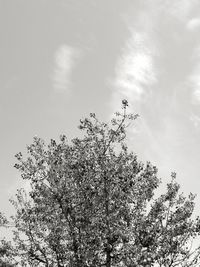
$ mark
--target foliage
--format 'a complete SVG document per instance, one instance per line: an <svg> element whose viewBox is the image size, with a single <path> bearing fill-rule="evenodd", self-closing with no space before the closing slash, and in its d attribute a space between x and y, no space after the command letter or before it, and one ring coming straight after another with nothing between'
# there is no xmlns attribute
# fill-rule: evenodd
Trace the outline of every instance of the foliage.
<svg viewBox="0 0 200 267"><path fill-rule="evenodd" d="M192 215L194 207L194 195L190 194L187 198L179 192L179 186L176 181L174 172L171 181L167 186L166 192L156 199L154 195L155 190L159 187L160 181L157 177L157 168L149 162L145 164L139 162L136 155L129 151L127 146L124 142L129 121L136 119L138 115L127 114L128 101L122 100L122 113L117 113L110 126L99 121L93 113L88 118L80 121L79 129L85 133L82 139L77 137L68 143L66 136L62 135L59 142L52 140L47 147L43 140L35 137L32 144L27 147L29 156L25 160L20 152L16 156L18 162L15 166L21 173L22 178L30 182L31 189L28 193L21 189L16 193L16 199L11 201L16 209L16 215L12 217L15 226L12 252L17 257L19 266L100 267L169 266L199 266L199 248L193 249L190 243L199 235L200 225L200 218L192 219Z"/></svg>
<svg viewBox="0 0 200 267"><path fill-rule="evenodd" d="M13 253L12 247L11 243L5 240L1 240L0 247L0 267L14 267L16 262L13 257L14 256ZM14 263L11 263L12 262Z"/></svg>

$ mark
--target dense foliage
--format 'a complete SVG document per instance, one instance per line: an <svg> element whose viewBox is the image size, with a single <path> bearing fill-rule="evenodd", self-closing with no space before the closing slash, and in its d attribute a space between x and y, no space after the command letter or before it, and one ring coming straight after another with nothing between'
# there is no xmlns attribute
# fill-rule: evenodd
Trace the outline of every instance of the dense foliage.
<svg viewBox="0 0 200 267"><path fill-rule="evenodd" d="M130 152L124 141L126 136L126 130L130 120L136 119L137 115L127 114L128 101L122 100L122 113L117 113L110 125L98 121L95 114L90 114L90 118L81 121L79 128L85 133L82 138L76 138L68 142L66 136L61 136L59 142L52 140L47 147L42 139L35 137L33 142L28 148L28 156L25 160L20 152L16 155L18 162L15 166L21 173L22 178L29 181L31 186L30 193L22 189L18 190L16 197L12 202L16 209L16 215L11 218L14 226L14 240L12 246L4 240L2 258L7 253L11 263L21 266L96 267L104 266L110 267L163 266L199 266L199 248L195 249L191 246L191 242L199 235L200 227L200 218L191 219L194 207L194 195L190 194L187 198L179 192L179 186L176 181L174 172L165 192L155 199L154 192L159 187L160 181L157 176L157 168L149 162L142 164L134 153ZM3 216L2 220L5 225L8 223Z"/></svg>

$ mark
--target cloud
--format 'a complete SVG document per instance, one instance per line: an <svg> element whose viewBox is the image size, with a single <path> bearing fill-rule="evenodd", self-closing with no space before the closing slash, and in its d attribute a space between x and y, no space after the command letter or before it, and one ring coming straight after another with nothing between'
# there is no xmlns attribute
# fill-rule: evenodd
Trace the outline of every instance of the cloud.
<svg viewBox="0 0 200 267"><path fill-rule="evenodd" d="M65 92L69 90L70 82L70 77L72 69L74 66L74 61L76 54L77 56L77 51L73 48L69 46L65 45L61 45L57 50L55 54L55 67L53 77L54 87L56 91L61 92Z"/></svg>
<svg viewBox="0 0 200 267"><path fill-rule="evenodd" d="M154 66L153 61L153 56L152 52L145 43L147 38L148 37L144 34L136 32L132 32L130 37L127 41L122 51L122 53L117 62L116 69L116 75L114 83L114 97L119 99L126 98L131 102L141 101L145 94L146 94L145 90L147 85L149 86L155 82L156 78Z"/></svg>
<svg viewBox="0 0 200 267"><path fill-rule="evenodd" d="M193 31L200 27L200 18L194 18L190 20L189 21L187 24L187 29L191 31Z"/></svg>
<svg viewBox="0 0 200 267"><path fill-rule="evenodd" d="M190 115L190 120L191 120L195 128L199 128L200 124L200 116L197 115L192 113L191 117Z"/></svg>
<svg viewBox="0 0 200 267"><path fill-rule="evenodd" d="M164 53L162 49L166 47L163 43L162 34L159 37L157 26L165 17L166 25L174 18L185 26L188 22L188 27L191 29L197 27L197 24L200 23L197 19L189 21L189 17L191 17L191 12L197 8L197 0L178 0L172 1L168 0L164 1L160 0L150 0L144 5L142 10L139 10L137 15L135 16L130 15L128 19L125 20L130 31L130 37L126 42L122 51L122 53L118 59L116 66L114 87L113 91L112 100L116 108L116 100L117 102L123 97L129 99L129 101L133 101L139 103L147 98L151 91L151 87L156 84L159 79L158 75L162 70L158 72L155 66L155 61L158 53ZM166 34L170 34L167 29ZM161 27L165 27L164 23Z"/></svg>
<svg viewBox="0 0 200 267"><path fill-rule="evenodd" d="M162 9L165 13L167 10L167 13L175 17L181 21L185 21L188 17L192 9L194 9L198 3L198 0L176 0L172 2L171 0L161 1L163 0L158 0L157 4L154 0L152 0L152 3L155 3L155 5L157 5L159 9Z"/></svg>
<svg viewBox="0 0 200 267"><path fill-rule="evenodd" d="M199 105L200 103L200 63L195 69L192 75L190 75L189 80L189 81L192 87L192 104L196 104Z"/></svg>
<svg viewBox="0 0 200 267"><path fill-rule="evenodd" d="M197 60L196 66L194 68L193 72L189 75L188 80L188 84L191 89L191 104L194 105L190 107L195 110L193 111L191 116L189 117L191 121L196 129L199 128L200 124L200 118L198 110L199 110L200 102L200 65L199 61L200 57L200 47L198 47L194 52L193 59L194 57L196 61Z"/></svg>
<svg viewBox="0 0 200 267"><path fill-rule="evenodd" d="M199 76L197 81L196 79L196 88L194 88L193 95L193 103L195 104L196 103L200 104L200 78Z"/></svg>

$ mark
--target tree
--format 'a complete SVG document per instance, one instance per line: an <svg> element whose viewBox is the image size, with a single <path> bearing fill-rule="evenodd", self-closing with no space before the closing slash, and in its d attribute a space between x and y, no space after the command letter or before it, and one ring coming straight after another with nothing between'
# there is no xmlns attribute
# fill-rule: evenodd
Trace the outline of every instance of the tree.
<svg viewBox="0 0 200 267"><path fill-rule="evenodd" d="M100 122L93 113L87 118L80 121L80 130L86 133L82 138L76 138L68 142L66 136L62 135L59 142L52 140L46 147L43 140L35 137L32 144L27 147L28 156L25 160L20 152L16 156L18 162L15 166L21 173L21 177L30 182L31 189L28 193L22 189L18 190L15 200L11 201L16 209L16 215L12 217L14 225L14 243L12 249L13 253L17 258L20 266L97 267L103 266L110 267L159 266L199 266L200 247L195 249L190 247L191 242L200 234L200 218L191 219L194 207L194 195L190 194L187 198L178 192L180 187L176 181L174 173L165 193L155 199L154 193L160 184L157 174L157 168L149 162L142 164L134 153L130 152L125 142L127 128L130 120L136 119L138 115L127 114L128 101L122 100L122 113L116 113L110 125Z"/></svg>
<svg viewBox="0 0 200 267"><path fill-rule="evenodd" d="M2 241L1 239L0 250L0 267L12 267L16 266L16 262L13 257L12 247L11 243L7 241L4 238Z"/></svg>
<svg viewBox="0 0 200 267"><path fill-rule="evenodd" d="M9 267L16 266L12 263L16 263L13 256L14 256L12 248L11 242L7 241L4 239L0 241L0 267ZM9 222L4 214L0 212L0 226L8 227L9 226Z"/></svg>

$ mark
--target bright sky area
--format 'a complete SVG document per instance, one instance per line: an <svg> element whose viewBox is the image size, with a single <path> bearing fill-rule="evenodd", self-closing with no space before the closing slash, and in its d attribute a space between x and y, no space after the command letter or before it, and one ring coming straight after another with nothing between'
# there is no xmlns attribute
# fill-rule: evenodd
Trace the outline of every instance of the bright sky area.
<svg viewBox="0 0 200 267"><path fill-rule="evenodd" d="M188 194L190 191L197 194L197 212L200 211L200 181L199 177L200 153L200 0L58 0L40 0L36 1L18 0L0 0L0 120L1 124L0 139L0 210L8 214L13 211L8 199L15 194L16 188L26 185L20 178L19 173L13 167L15 160L14 155L20 151L24 152L34 135L41 137L47 142L52 138L58 139L60 134L66 134L70 139L79 134L77 127L80 119L94 111L102 120L108 121L112 114L120 108L122 99L126 98L129 102L130 111L141 115L136 123L129 129L128 142L130 147L142 161L148 160L157 166L164 183L170 180L170 173L176 170L178 182L182 185L181 190Z"/></svg>

